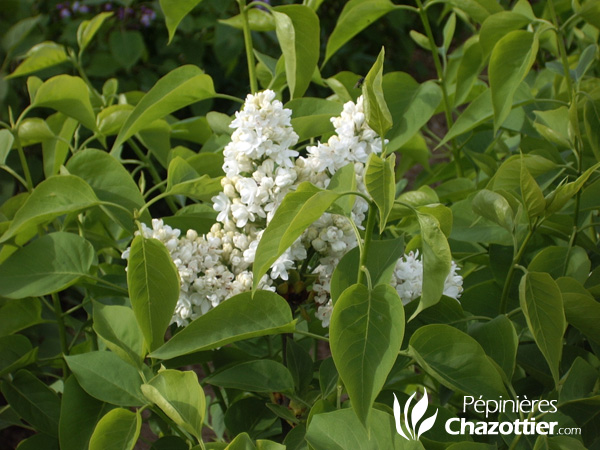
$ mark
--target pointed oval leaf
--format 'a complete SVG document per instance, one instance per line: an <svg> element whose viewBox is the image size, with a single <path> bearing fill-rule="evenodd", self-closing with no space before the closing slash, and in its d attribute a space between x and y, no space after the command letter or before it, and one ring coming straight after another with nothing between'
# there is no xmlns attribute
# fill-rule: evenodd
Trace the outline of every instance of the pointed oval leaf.
<svg viewBox="0 0 600 450"><path fill-rule="evenodd" d="M15 215L8 229L0 239L0 243L4 242L26 228L44 224L64 214L80 211L98 205L99 201L91 187L80 178L72 175L63 175L50 177L38 185Z"/></svg>
<svg viewBox="0 0 600 450"><path fill-rule="evenodd" d="M395 198L396 188L394 166L395 168L395 155L393 154L385 159L374 153L370 154L365 171L364 180L367 191L377 206L379 211L379 225L380 233L382 234L394 204Z"/></svg>
<svg viewBox="0 0 600 450"><path fill-rule="evenodd" d="M366 425L372 405L395 361L402 342L404 331L404 309L396 290L389 285L379 285L370 290L364 285L355 284L344 291L337 301L331 318L330 333L330 342L332 354L342 380L349 394L353 408L362 423Z"/></svg>
<svg viewBox="0 0 600 450"><path fill-rule="evenodd" d="M492 52L489 65L489 78L494 114L494 125L495 131L501 126L509 114L516 90L527 74L536 58L539 45L537 35L527 31L517 30L507 34L497 43Z"/></svg>
<svg viewBox="0 0 600 450"><path fill-rule="evenodd" d="M128 288L132 307L139 326L142 331L148 349L153 350L163 344L165 331L170 323L179 295L179 278L177 270L168 251L162 242L155 239L147 239L139 235L134 238L132 243L128 262L127 275Z"/></svg>
<svg viewBox="0 0 600 450"><path fill-rule="evenodd" d="M75 376L79 384L88 394L97 399L105 402L124 407L141 406L146 403L141 391L142 380L138 371L134 366L125 362L114 353L107 351L94 351L78 355L65 356L68 366Z"/></svg>
<svg viewBox="0 0 600 450"><path fill-rule="evenodd" d="M142 421L139 412L134 412L121 408L117 408L109 412L100 419L90 439L89 450L107 450L111 449L128 450L133 450L140 433Z"/></svg>
<svg viewBox="0 0 600 450"><path fill-rule="evenodd" d="M592 296L588 290L575 280L569 277L562 277L557 280L557 284L560 288L563 300L566 320L572 325L578 329L597 345L600 345L600 329L597 325L600 320L600 303Z"/></svg>
<svg viewBox="0 0 600 450"><path fill-rule="evenodd" d="M69 60L69 59L64 46L51 41L47 41L36 45L29 50L25 56L25 60L9 75L6 78L8 79L26 75L63 63Z"/></svg>
<svg viewBox="0 0 600 450"><path fill-rule="evenodd" d="M494 360L504 372L508 380L511 380L515 367L518 344L518 337L514 326L510 320L504 315L500 315L492 320L478 323L473 329L469 330L469 334L480 344L488 356Z"/></svg>
<svg viewBox="0 0 600 450"><path fill-rule="evenodd" d="M147 398L159 406L167 416L180 426L200 440L202 436L202 430L206 406L206 401L204 393L198 381L198 376L193 371L161 370L159 374L142 387L142 391Z"/></svg>
<svg viewBox="0 0 600 450"><path fill-rule="evenodd" d="M159 80L147 94L143 97L129 116L120 131L112 148L117 148L129 138L152 122L186 106L216 96L212 79L209 75L204 74L202 70L195 66L185 65L170 72Z"/></svg>
<svg viewBox="0 0 600 450"><path fill-rule="evenodd" d="M382 48L375 62L366 76L362 87L364 102L365 119L370 128L374 130L383 139L388 130L392 127L393 123L392 118L383 93L383 66L385 54L384 48Z"/></svg>
<svg viewBox="0 0 600 450"><path fill-rule="evenodd" d="M473 211L477 214L501 226L511 233L514 226L514 213L508 201L501 195L493 191L482 189L477 193L473 199L472 204Z"/></svg>
<svg viewBox="0 0 600 450"><path fill-rule="evenodd" d="M410 339L409 348L410 353L424 370L448 388L462 391L471 395L481 395L485 398L496 399L500 396L507 397L507 393L500 375L494 364L490 361L482 348L474 339L463 332L451 326L443 324L424 325L418 329Z"/></svg>
<svg viewBox="0 0 600 450"><path fill-rule="evenodd" d="M79 279L88 275L95 258L95 252L91 244L86 240L78 235L64 232L58 232L43 236L15 252L5 261L0 266L0 277L3 281L0 285L0 297L13 298L36 297L53 293L60 291L71 285Z"/></svg>
<svg viewBox="0 0 600 450"><path fill-rule="evenodd" d="M164 14L169 36L169 43L171 42L178 26L185 16L191 12L202 0L160 0L160 6Z"/></svg>
<svg viewBox="0 0 600 450"><path fill-rule="evenodd" d="M91 130L96 130L96 117L93 111L89 96L89 91L87 86L81 78L67 75L58 75L44 82L37 91L32 106L37 107L44 107L51 108L77 120L87 128Z"/></svg>
<svg viewBox="0 0 600 450"><path fill-rule="evenodd" d="M319 38L320 34L318 17L312 9L303 5L276 6L272 11L275 21L277 37L285 60L286 76L291 98L301 98L308 86L317 67L319 56Z"/></svg>
<svg viewBox="0 0 600 450"><path fill-rule="evenodd" d="M536 181L530 173L522 159L521 163L520 184L521 194L525 208L528 213L529 218L532 219L542 214L544 211L546 205L543 193Z"/></svg>
<svg viewBox="0 0 600 450"><path fill-rule="evenodd" d="M0 130L0 165L4 165L7 157L9 153L12 148L14 141L14 137L12 133L6 129L2 129L4 130Z"/></svg>
<svg viewBox="0 0 600 450"><path fill-rule="evenodd" d="M548 273L540 272L528 272L521 280L519 287L519 300L529 328L538 347L544 356L550 368L556 385L560 377L559 368L563 345L562 340L566 327L566 323L561 292L557 284Z"/></svg>
<svg viewBox="0 0 600 450"><path fill-rule="evenodd" d="M270 291L256 291L253 296L250 292L239 294L230 298L205 314L196 319L150 355L154 358L167 359L198 351L214 349L236 341L265 335L294 332L295 327L290 308L285 299Z"/></svg>
<svg viewBox="0 0 600 450"><path fill-rule="evenodd" d="M107 19L113 15L113 12L104 12L97 15L93 18L89 20L84 20L79 26L77 32L77 41L79 48L79 52L82 53L89 44L102 25Z"/></svg>

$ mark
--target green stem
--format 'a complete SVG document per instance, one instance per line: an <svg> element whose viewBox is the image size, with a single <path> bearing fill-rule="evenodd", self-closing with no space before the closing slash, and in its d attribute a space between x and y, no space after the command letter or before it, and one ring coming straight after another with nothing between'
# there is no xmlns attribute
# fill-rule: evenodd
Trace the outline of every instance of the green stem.
<svg viewBox="0 0 600 450"><path fill-rule="evenodd" d="M11 168L8 166L4 165L0 165L0 168L4 170L10 174L15 178L26 188L28 188L28 185L26 180L17 173Z"/></svg>
<svg viewBox="0 0 600 450"><path fill-rule="evenodd" d="M60 300L56 293L51 295L53 300L54 312L57 322L58 329L59 333L59 338L61 351L64 356L68 355L68 344L67 339L66 328ZM63 378L66 378L69 374L68 367L65 360L63 358L62 362Z"/></svg>
<svg viewBox="0 0 600 450"><path fill-rule="evenodd" d="M20 139L18 135L18 128L15 134L15 139L22 168L25 176L26 184L28 190L30 193L33 189L33 183L31 175L25 154Z"/></svg>
<svg viewBox="0 0 600 450"><path fill-rule="evenodd" d="M244 100L234 96L232 96L225 94L217 94L216 93L215 98L219 98L229 100L242 104L244 103Z"/></svg>
<svg viewBox="0 0 600 450"><path fill-rule="evenodd" d="M321 336L320 335L305 331L299 330L295 330L294 333L295 334L312 338L326 342L329 342L329 339L327 337Z"/></svg>
<svg viewBox="0 0 600 450"><path fill-rule="evenodd" d="M255 66L256 66L254 56L252 39L248 16L248 11L246 7L246 0L238 0L238 2L242 19L243 33L248 67L248 71L250 82L250 89L252 94L258 93L258 85Z"/></svg>
<svg viewBox="0 0 600 450"><path fill-rule="evenodd" d="M452 107L450 104L447 90L443 72L443 67L437 50L437 46L434 39L432 29L427 14L426 9L424 8L421 0L416 0L420 17L424 27L430 46L438 79L443 95L445 116L448 130L453 126ZM454 139L451 139L452 148L452 152L456 165L456 169L457 177L462 177L462 168L460 165L459 154L459 150Z"/></svg>
<svg viewBox="0 0 600 450"><path fill-rule="evenodd" d="M508 272L506 280L503 288L500 306L500 314L505 314L507 309L508 301L508 297L510 289L514 275L515 270L521 259L524 253L528 243L535 231L535 225L529 231L522 244L518 252L514 258Z"/></svg>
<svg viewBox="0 0 600 450"><path fill-rule="evenodd" d="M563 67L564 75L567 84L567 88L569 103L573 102L572 101L573 91L572 81L570 76L568 58L562 34L558 25L558 20L554 4L554 0L549 0L548 3L550 13L556 34L559 51Z"/></svg>
<svg viewBox="0 0 600 450"><path fill-rule="evenodd" d="M366 267L367 261L367 257L370 245L372 238L375 222L376 208L370 203L369 208L368 217L366 226L365 231L364 243L360 255L360 261L359 265L357 282L358 284L362 283L364 278L365 274L362 268Z"/></svg>

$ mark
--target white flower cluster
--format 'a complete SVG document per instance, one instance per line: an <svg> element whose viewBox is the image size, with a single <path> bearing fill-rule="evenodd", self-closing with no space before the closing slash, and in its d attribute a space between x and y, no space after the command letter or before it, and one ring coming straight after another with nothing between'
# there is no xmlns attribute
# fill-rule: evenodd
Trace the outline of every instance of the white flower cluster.
<svg viewBox="0 0 600 450"><path fill-rule="evenodd" d="M357 189L366 193L363 178L365 166L370 153L381 153L381 140L366 123L362 98L345 104L341 115L332 119L336 133L325 143L309 146L305 158L292 148L299 140L291 125L291 110L285 109L272 90L249 96L231 124L234 130L231 141L224 149L224 165L223 192L212 198L214 208L218 213L217 222L206 235L199 236L193 229L181 237L181 231L164 224L162 220L152 220L152 228L142 226L143 237L157 239L165 244L178 270L181 283L180 296L171 322L183 326L233 295L250 290L252 286L251 268L261 236L286 194L295 189L302 182L307 181L325 189L337 171L349 163L354 163ZM273 264L269 273L260 281L260 288L274 290L273 279L289 280L289 271L303 264L307 257L307 249L312 247L319 257L318 264L313 271L316 277L313 287L318 316L324 327L328 327L333 306L330 297L330 281L335 268L344 254L357 245L353 226L346 217L325 213ZM422 264L416 255L410 254L398 261L392 282L405 302L420 296L422 281ZM350 219L361 229L369 205L363 198L356 198ZM462 289L462 278L456 274L455 263L447 281L445 294L458 298ZM122 256L128 258L129 248Z"/></svg>
<svg viewBox="0 0 600 450"><path fill-rule="evenodd" d="M423 263L417 250L415 253L411 252L398 260L393 273L391 284L397 291L404 304L406 304L422 295L423 277ZM458 300L463 290L462 286L463 280L461 276L456 273L459 269L453 260L450 271L445 281L443 294L447 296Z"/></svg>

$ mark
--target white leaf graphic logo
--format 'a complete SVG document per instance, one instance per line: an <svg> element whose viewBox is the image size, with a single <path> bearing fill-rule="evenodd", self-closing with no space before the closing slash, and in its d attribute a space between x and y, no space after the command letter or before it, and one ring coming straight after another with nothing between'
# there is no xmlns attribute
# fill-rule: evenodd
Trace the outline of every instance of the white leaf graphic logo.
<svg viewBox="0 0 600 450"><path fill-rule="evenodd" d="M408 440L419 440L421 435L432 428L437 417L438 411L435 412L434 415L422 421L417 432L417 426L426 413L428 405L428 398L426 390L424 388L424 395L422 399L417 402L412 410L411 417L411 425L409 425L408 419L410 406L412 401L416 394L416 392L411 395L405 405L404 410L404 428L403 430L401 419L401 407L395 393L394 396L394 403L393 407L396 429L398 433L404 438ZM405 429L407 433L405 434Z"/></svg>

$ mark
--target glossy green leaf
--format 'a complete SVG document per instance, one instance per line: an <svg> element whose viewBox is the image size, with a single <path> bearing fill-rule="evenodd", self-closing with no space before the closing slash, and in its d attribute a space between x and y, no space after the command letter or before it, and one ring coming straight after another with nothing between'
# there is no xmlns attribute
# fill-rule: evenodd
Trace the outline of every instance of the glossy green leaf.
<svg viewBox="0 0 600 450"><path fill-rule="evenodd" d="M414 30L409 31L409 35L413 41L423 49L429 51L431 51L431 45L428 38L423 34Z"/></svg>
<svg viewBox="0 0 600 450"><path fill-rule="evenodd" d="M375 153L371 153L368 160L365 171L364 180L367 191L377 206L379 211L379 225L380 233L383 233L389 216L394 205L396 189L395 176L394 167L395 169L395 155L393 154L388 157L383 159Z"/></svg>
<svg viewBox="0 0 600 450"><path fill-rule="evenodd" d="M72 175L63 175L49 178L38 185L17 212L8 229L0 239L0 242L5 242L27 227L45 224L55 218L64 214L80 211L97 205L99 201L91 187L80 178Z"/></svg>
<svg viewBox="0 0 600 450"><path fill-rule="evenodd" d="M353 163L349 163L338 170L332 175L327 190L341 194L348 192L356 191L357 182L355 169ZM343 215L350 218L356 199L354 196L347 195L345 196L341 196L329 209L329 213Z"/></svg>
<svg viewBox="0 0 600 450"><path fill-rule="evenodd" d="M220 178L212 178L207 175L199 175L197 171L187 162L182 158L178 156L170 161L168 169L167 182L167 188L166 192L172 195L184 195L188 197L200 200L210 201L212 197L222 191L222 187L220 182Z"/></svg>
<svg viewBox="0 0 600 450"><path fill-rule="evenodd" d="M19 138L21 142L21 145L25 147L40 143L45 141L55 139L56 137L45 121L39 118L30 118L23 121L19 127L18 132Z"/></svg>
<svg viewBox="0 0 600 450"><path fill-rule="evenodd" d="M385 53L383 47L375 62L366 76L362 86L365 119L370 128L377 132L382 139L393 124L392 118L383 93L383 68Z"/></svg>
<svg viewBox="0 0 600 450"><path fill-rule="evenodd" d="M10 130L4 129L0 131L0 165L4 165L7 157L13 145L14 141L14 137Z"/></svg>
<svg viewBox="0 0 600 450"><path fill-rule="evenodd" d="M242 433L237 435L225 449L226 450L256 450L256 447L247 433Z"/></svg>
<svg viewBox="0 0 600 450"><path fill-rule="evenodd" d="M479 23L483 22L491 15L502 11L502 7L494 0L443 0L446 2L463 11L472 19Z"/></svg>
<svg viewBox="0 0 600 450"><path fill-rule="evenodd" d="M334 411L315 415L310 422L306 435L306 439L314 450L384 450L424 450L423 444L418 441L407 441L396 432L393 416L378 409L371 409L371 418L366 428L349 408Z"/></svg>
<svg viewBox="0 0 600 450"><path fill-rule="evenodd" d="M339 115L344 106L340 103L318 98L298 98L286 103L285 107L292 110L292 116L291 123L295 131L299 136L299 141L301 141L322 135L335 130L330 120L331 118Z"/></svg>
<svg viewBox="0 0 600 450"><path fill-rule="evenodd" d="M494 129L498 129L508 117L516 90L527 74L536 58L539 44L536 35L527 31L516 30L506 34L495 46L490 57L489 70L489 79L494 115Z"/></svg>
<svg viewBox="0 0 600 450"><path fill-rule="evenodd" d="M569 116L569 109L565 106L563 106L553 110L543 111L534 111L536 119L533 125L535 128L545 139L554 144L564 148L571 148L572 146L570 141L568 128Z"/></svg>
<svg viewBox="0 0 600 450"><path fill-rule="evenodd" d="M332 191L320 189L305 181L299 185L296 191L287 194L266 229L257 248L253 268L253 289L256 289L261 279L280 255L286 251L304 231L307 227L320 217L341 195Z"/></svg>
<svg viewBox="0 0 600 450"><path fill-rule="evenodd" d="M159 80L153 87L139 102L121 129L112 148L117 148L133 135L154 121L186 106L216 96L211 77L205 74L198 67L190 65L184 65L170 72Z"/></svg>
<svg viewBox="0 0 600 450"><path fill-rule="evenodd" d="M42 321L41 314L41 303L39 299L33 298L25 298L4 303L0 310L0 336L4 336L12 334L27 328Z"/></svg>
<svg viewBox="0 0 600 450"><path fill-rule="evenodd" d="M81 78L68 75L58 75L44 82L37 91L32 106L37 107L45 107L53 109L77 120L87 128L91 130L96 130L96 117L93 111L89 96L88 87Z"/></svg>
<svg viewBox="0 0 600 450"><path fill-rule="evenodd" d="M90 439L89 450L133 450L140 434L142 422L141 416L139 412L134 412L121 408L117 408L112 410L102 417L98 423Z"/></svg>
<svg viewBox="0 0 600 450"><path fill-rule="evenodd" d="M286 76L291 98L301 98L308 87L317 66L319 55L319 38L320 34L318 17L312 9L303 5L287 5L273 8L272 11L275 21L277 37L285 60Z"/></svg>
<svg viewBox="0 0 600 450"><path fill-rule="evenodd" d="M254 293L246 292L232 297L193 321L162 346L149 355L154 358L167 359L198 351L213 349L224 346L229 343L265 335L294 332L295 327L290 308L285 299L272 292L259 290Z"/></svg>
<svg viewBox="0 0 600 450"><path fill-rule="evenodd" d="M36 45L33 47L26 53L24 61L9 75L5 78L13 78L30 74L65 62L69 60L65 47L54 42L48 41Z"/></svg>
<svg viewBox="0 0 600 450"><path fill-rule="evenodd" d="M410 339L409 350L411 354L426 373L432 376L448 388L461 391L477 397L481 395L487 399L496 399L500 396L506 398L507 394L500 374L477 341L463 332L451 326L443 324L425 325L418 329Z"/></svg>
<svg viewBox="0 0 600 450"><path fill-rule="evenodd" d="M61 410L59 422L59 434L60 448L63 450L87 450L90 438L100 418L108 412L112 407L88 395L79 385L75 377L71 376L65 381L61 404Z"/></svg>
<svg viewBox="0 0 600 450"><path fill-rule="evenodd" d="M562 296L559 287L549 274L540 272L528 272L521 280L519 287L519 300L529 328L538 347L544 356L549 366L556 385L560 377L559 368L563 347L562 340L566 325Z"/></svg>
<svg viewBox="0 0 600 450"><path fill-rule="evenodd" d="M424 281L421 297L418 308L412 315L410 320L417 316L423 310L439 302L443 293L445 280L450 271L452 259L450 248L447 239L440 226L440 223L436 217L430 214L417 212L417 219L419 223L421 234L423 269L423 277Z"/></svg>
<svg viewBox="0 0 600 450"><path fill-rule="evenodd" d="M252 8L247 11L247 15L249 27L252 31L257 31L266 32L275 30L275 21L271 13L258 8ZM243 29L243 17L239 14L228 18L219 20L219 23L241 30Z"/></svg>
<svg viewBox="0 0 600 450"><path fill-rule="evenodd" d="M545 199L546 203L546 215L552 214L561 210L567 203L571 199L579 192L585 183L590 177L600 166L600 162L588 169L574 181L569 183L563 184L556 188L554 191L547 195Z"/></svg>
<svg viewBox="0 0 600 450"><path fill-rule="evenodd" d="M35 362L38 350L33 348L30 341L25 336L19 335L11 335L0 337L0 378L10 373L13 373L22 368Z"/></svg>
<svg viewBox="0 0 600 450"><path fill-rule="evenodd" d="M134 366L125 362L114 353L107 351L93 351L77 355L65 356L68 366L75 376L79 384L88 394L97 399L105 402L124 407L141 406L146 403L140 388L142 381L140 374Z"/></svg>
<svg viewBox="0 0 600 450"><path fill-rule="evenodd" d="M544 211L546 205L543 193L536 181L530 173L522 159L521 163L520 182L521 196L530 220L542 214Z"/></svg>
<svg viewBox="0 0 600 450"><path fill-rule="evenodd" d="M481 47L477 39L473 38L465 43L463 49L463 55L459 64L456 80L456 86L454 102L455 106L460 105L464 102L468 95L471 91L483 67L483 55Z"/></svg>
<svg viewBox="0 0 600 450"><path fill-rule="evenodd" d="M25 370L21 370L15 374L11 381L3 380L1 387L2 393L6 400L19 415L23 419L29 423L37 430L54 437L58 437L58 420L60 413L60 399L56 393L31 373Z"/></svg>
<svg viewBox="0 0 600 450"><path fill-rule="evenodd" d="M479 39L480 44L483 51L483 55L487 57L492 51L495 45L508 33L523 28L531 22L529 18L513 11L501 11L488 17L482 24Z"/></svg>
<svg viewBox="0 0 600 450"><path fill-rule="evenodd" d="M399 238L397 239L375 240L371 241L370 248L367 257L366 266L369 271L373 287L382 284L389 284L397 261L404 254L404 239ZM331 283L331 297L334 304L345 289L357 283L357 278L359 266L360 253L358 248L354 248L345 254L336 267L332 276Z"/></svg>
<svg viewBox="0 0 600 450"><path fill-rule="evenodd" d="M56 139L48 140L42 142L42 147L44 167L44 175L48 178L59 173L61 167L65 162L70 151L69 145L74 135L78 125L78 121L61 113L55 113L46 120L47 125L56 137Z"/></svg>
<svg viewBox="0 0 600 450"><path fill-rule="evenodd" d="M202 0L160 0L160 6L164 14L169 36L169 43L171 42L178 26L185 16L189 14Z"/></svg>
<svg viewBox="0 0 600 450"><path fill-rule="evenodd" d="M92 264L95 258L95 253L91 244L83 238L75 234L63 232L58 232L43 236L14 253L0 265L0 278L4 280L0 285L0 295L9 298L35 297L54 293L62 290L71 285L79 279L88 275Z"/></svg>
<svg viewBox="0 0 600 450"><path fill-rule="evenodd" d="M163 370L141 387L145 397L157 405L168 417L185 430L199 439L202 439L202 430L206 406L206 402L203 390L199 383L197 374L193 371Z"/></svg>
<svg viewBox="0 0 600 450"><path fill-rule="evenodd" d="M485 189L481 189L475 196L472 203L473 211L477 214L501 226L508 231L512 232L514 225L514 213L508 201L501 195L493 191Z"/></svg>
<svg viewBox="0 0 600 450"><path fill-rule="evenodd" d="M114 14L111 12L104 12L97 15L89 20L84 20L79 26L77 30L77 41L79 48L80 54L85 50L96 34L105 21Z"/></svg>
<svg viewBox="0 0 600 450"><path fill-rule="evenodd" d="M105 305L98 302L94 302L93 315L93 326L94 330L105 343L109 349L140 367L145 355L144 340L143 335L137 323L133 310L127 306L113 305Z"/></svg>
<svg viewBox="0 0 600 450"><path fill-rule="evenodd" d="M253 392L292 392L294 389L294 381L291 374L287 368L280 363L272 360L265 359L244 362L227 368L212 375L206 379L207 383L225 388L230 388Z"/></svg>
<svg viewBox="0 0 600 450"><path fill-rule="evenodd" d="M505 315L500 315L490 321L477 323L470 331L470 335L480 344L488 356L490 356L500 367L506 376L506 379L511 380L515 367L518 343L518 337L514 326L510 320Z"/></svg>
<svg viewBox="0 0 600 450"><path fill-rule="evenodd" d="M371 290L363 285L357 284L346 289L338 299L332 314L330 328L330 343L332 355L341 378L348 392L353 409L362 423L366 424L374 401L382 387L396 359L404 333L404 309L396 290L389 285L378 285Z"/></svg>
<svg viewBox="0 0 600 450"><path fill-rule="evenodd" d="M109 47L112 58L112 60L127 71L129 71L135 66L145 53L146 49L143 36L139 31L131 30L118 30L118 29L110 33L109 38Z"/></svg>
<svg viewBox="0 0 600 450"><path fill-rule="evenodd" d="M356 35L381 17L394 9L394 4L388 0L350 0L345 4L334 29L327 43L325 57L323 65L327 62L334 53Z"/></svg>
<svg viewBox="0 0 600 450"><path fill-rule="evenodd" d="M563 277L556 280L562 295L565 315L567 322L579 330L597 345L600 345L600 329L597 325L600 318L600 304L582 285L572 278L567 277Z"/></svg>
<svg viewBox="0 0 600 450"><path fill-rule="evenodd" d="M571 277L583 284L589 277L591 267L591 263L586 252L582 247L576 246L569 248L565 246L548 246L539 251L531 261L527 267L529 271L536 272L547 272L555 279L565 276Z"/></svg>
<svg viewBox="0 0 600 450"><path fill-rule="evenodd" d="M154 350L163 344L165 331L170 323L179 295L179 278L177 270L164 244L156 239L147 239L138 235L133 240L128 261L127 279L130 299L134 313L149 350Z"/></svg>

